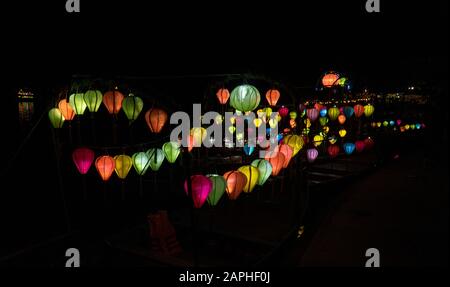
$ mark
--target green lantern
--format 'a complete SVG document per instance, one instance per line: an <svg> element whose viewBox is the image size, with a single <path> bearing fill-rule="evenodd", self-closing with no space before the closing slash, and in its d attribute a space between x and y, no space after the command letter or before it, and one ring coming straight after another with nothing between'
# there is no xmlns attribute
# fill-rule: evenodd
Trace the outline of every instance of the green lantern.
<svg viewBox="0 0 450 287"><path fill-rule="evenodd" d="M234 108L243 112L247 112L252 111L257 108L260 102L260 94L258 90L254 86L250 85L241 85L232 90L230 104Z"/></svg>
<svg viewBox="0 0 450 287"><path fill-rule="evenodd" d="M333 107L328 110L328 115L330 119L331 120L333 121L337 119L340 113L340 111L337 107Z"/></svg>
<svg viewBox="0 0 450 287"><path fill-rule="evenodd" d="M146 172L149 166L149 156L144 152L139 152L132 155L132 162L135 169L138 175L144 175Z"/></svg>
<svg viewBox="0 0 450 287"><path fill-rule="evenodd" d="M264 159L255 159L250 165L258 169L259 173L257 184L261 186L265 183L272 173L272 166L269 161L268 161Z"/></svg>
<svg viewBox="0 0 450 287"><path fill-rule="evenodd" d="M180 145L176 142L166 142L162 147L163 152L169 163L174 163L177 159L180 153Z"/></svg>
<svg viewBox="0 0 450 287"><path fill-rule="evenodd" d="M326 117L320 117L319 120L321 126L325 126L328 122L328 118Z"/></svg>
<svg viewBox="0 0 450 287"><path fill-rule="evenodd" d="M88 90L84 95L83 97L88 109L91 113L96 112L97 112L102 102L103 97L102 93L98 90Z"/></svg>
<svg viewBox="0 0 450 287"><path fill-rule="evenodd" d="M214 174L207 175L207 177L212 181L213 185L212 189L208 196L207 200L209 205L212 206L216 206L219 201L225 192L226 187L226 183L224 178L222 176Z"/></svg>
<svg viewBox="0 0 450 287"><path fill-rule="evenodd" d="M85 110L87 107L87 106L84 100L84 94L82 93L74 93L76 94L72 94L69 98L69 103L72 108L75 112L76 115L80 115L84 114Z"/></svg>
<svg viewBox="0 0 450 287"><path fill-rule="evenodd" d="M53 108L49 111L48 115L51 123L54 128L60 128L62 127L65 120L65 119L61 112L58 108Z"/></svg>
<svg viewBox="0 0 450 287"><path fill-rule="evenodd" d="M164 152L160 149L156 148L152 148L147 151L147 155L149 158L149 162L150 168L154 171L158 171L164 160L165 156L164 157Z"/></svg>
<svg viewBox="0 0 450 287"><path fill-rule="evenodd" d="M129 96L124 99L122 103L122 108L130 122L131 122L137 119L143 108L144 104L141 98L137 97L130 93Z"/></svg>

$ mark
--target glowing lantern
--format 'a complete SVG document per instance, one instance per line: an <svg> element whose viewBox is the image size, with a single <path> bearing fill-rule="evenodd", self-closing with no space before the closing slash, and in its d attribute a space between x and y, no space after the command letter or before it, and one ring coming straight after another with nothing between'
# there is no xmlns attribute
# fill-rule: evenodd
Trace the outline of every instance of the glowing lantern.
<svg viewBox="0 0 450 287"><path fill-rule="evenodd" d="M415 129L415 125L413 124L409 125L410 127L410 129L414 130Z"/></svg>
<svg viewBox="0 0 450 287"><path fill-rule="evenodd" d="M411 127L407 124L404 126L406 130L409 130L410 128Z"/></svg>
<svg viewBox="0 0 450 287"><path fill-rule="evenodd" d="M338 122L342 125L345 123L346 119L345 115L342 115L342 114L338 116Z"/></svg>
<svg viewBox="0 0 450 287"><path fill-rule="evenodd" d="M256 113L257 113L258 118L262 118L264 117L266 113L265 110L261 109L258 109Z"/></svg>
<svg viewBox="0 0 450 287"><path fill-rule="evenodd" d="M231 125L228 129L231 134L232 134L236 131L236 127L232 126Z"/></svg>
<svg viewBox="0 0 450 287"><path fill-rule="evenodd" d="M222 124L223 120L223 116L219 115L218 114L215 118L215 124L220 125Z"/></svg>
<svg viewBox="0 0 450 287"><path fill-rule="evenodd" d="M320 119L319 117L319 122L321 126L323 126L327 124L328 122L328 118L326 117L321 117Z"/></svg>
<svg viewBox="0 0 450 287"><path fill-rule="evenodd" d="M139 97L134 96L133 94L129 94L129 96L124 99L123 100L122 104L122 108L129 121L133 121L137 119L143 108L144 104L141 98Z"/></svg>
<svg viewBox="0 0 450 287"><path fill-rule="evenodd" d="M201 127L195 127L191 129L190 134L191 136L192 134L193 138L194 147L199 147L206 138L207 133L205 128ZM235 131L235 127L234 126L230 126L230 128L234 127L233 131L230 130L231 134L232 133Z"/></svg>
<svg viewBox="0 0 450 287"><path fill-rule="evenodd" d="M253 121L253 122L255 126L256 127L260 127L263 122L261 118L255 118Z"/></svg>
<svg viewBox="0 0 450 287"><path fill-rule="evenodd" d="M308 118L304 120L304 122L307 128L310 128L311 127L311 123L310 118L309 120Z"/></svg>
<svg viewBox="0 0 450 287"><path fill-rule="evenodd" d="M144 175L146 172L149 166L149 162L150 160L148 155L144 152L139 152L132 155L132 162L135 169L138 175Z"/></svg>
<svg viewBox="0 0 450 287"><path fill-rule="evenodd" d="M302 148L304 144L304 142L303 138L297 135L289 135L284 137L283 142L288 145L293 149L293 156L295 156Z"/></svg>
<svg viewBox="0 0 450 287"><path fill-rule="evenodd" d="M232 90L230 104L233 108L245 112L251 111L257 108L259 104L260 100L260 94L256 87L249 85L241 85Z"/></svg>
<svg viewBox="0 0 450 287"><path fill-rule="evenodd" d="M416 129L420 129L421 127L421 126L418 122L416 125Z"/></svg>
<svg viewBox="0 0 450 287"><path fill-rule="evenodd" d="M322 79L322 85L327 88L329 88L336 84L339 78L339 75L335 73L331 72L326 74L325 74Z"/></svg>
<svg viewBox="0 0 450 287"><path fill-rule="evenodd" d="M354 108L355 117L359 118L360 117L364 114L364 106L363 106L359 104L357 105L355 105Z"/></svg>
<svg viewBox="0 0 450 287"><path fill-rule="evenodd" d="M122 102L124 98L124 95L120 92L115 90L113 91L109 91L104 94L103 98L103 102L105 106L110 114L117 114L120 110L122 106Z"/></svg>
<svg viewBox="0 0 450 287"><path fill-rule="evenodd" d="M230 96L228 89L222 88L221 90L220 88L216 94L218 100L221 105L225 105L227 102Z"/></svg>
<svg viewBox="0 0 450 287"><path fill-rule="evenodd" d="M155 108L152 108L146 112L145 117L147 124L149 128L152 133L160 133L165 124L168 118L168 117L167 113L163 110Z"/></svg>
<svg viewBox="0 0 450 287"><path fill-rule="evenodd" d="M356 153L357 152L359 153L363 151L365 147L364 141L358 140L360 141L356 141L355 144Z"/></svg>
<svg viewBox="0 0 450 287"><path fill-rule="evenodd" d="M322 108L319 113L321 117L326 117L327 113L327 109L326 108Z"/></svg>
<svg viewBox="0 0 450 287"><path fill-rule="evenodd" d="M103 181L107 181L111 176L114 171L115 167L115 160L110 156L105 156L98 157L95 162L95 166Z"/></svg>
<svg viewBox="0 0 450 287"><path fill-rule="evenodd" d="M290 119L289 122L289 124L292 129L296 127L297 125L295 119Z"/></svg>
<svg viewBox="0 0 450 287"><path fill-rule="evenodd" d="M398 126L400 126L402 122L399 118L396 122Z"/></svg>
<svg viewBox="0 0 450 287"><path fill-rule="evenodd" d="M194 146L194 139L193 135L189 135L187 143L188 145L188 152L191 152Z"/></svg>
<svg viewBox="0 0 450 287"><path fill-rule="evenodd" d="M271 174L272 172L272 167L269 161L268 161L264 159L256 159L250 164L254 167L258 169L259 173L257 184L261 186L265 183Z"/></svg>
<svg viewBox="0 0 450 287"><path fill-rule="evenodd" d="M324 126L323 128L323 132L326 134L328 134L328 133L330 129L328 126Z"/></svg>
<svg viewBox="0 0 450 287"><path fill-rule="evenodd" d="M344 137L345 137L347 133L345 129L341 129L340 131L339 129L339 136L343 138Z"/></svg>
<svg viewBox="0 0 450 287"><path fill-rule="evenodd" d="M339 78L339 79L336 84L342 87L344 87L346 82L347 82L347 78L343 77Z"/></svg>
<svg viewBox="0 0 450 287"><path fill-rule="evenodd" d="M289 113L289 109L287 107L283 106L278 110L279 115L282 117L286 117Z"/></svg>
<svg viewBox="0 0 450 287"><path fill-rule="evenodd" d="M383 124L384 127L386 127L390 124L389 123L388 121L384 121Z"/></svg>
<svg viewBox="0 0 450 287"><path fill-rule="evenodd" d="M381 122L377 122L376 124L378 128L381 127L382 123Z"/></svg>
<svg viewBox="0 0 450 287"><path fill-rule="evenodd" d="M75 112L72 108L70 104L64 99L63 99L58 103L58 107L60 111L64 117L65 120L70 121L74 118L75 114Z"/></svg>
<svg viewBox="0 0 450 287"><path fill-rule="evenodd" d="M245 145L243 148L244 151L246 155L250 156L253 152L255 149L255 147L253 146Z"/></svg>
<svg viewBox="0 0 450 287"><path fill-rule="evenodd" d="M344 150L347 155L349 155L353 153L355 149L355 144L351 143L344 143L343 146Z"/></svg>
<svg viewBox="0 0 450 287"><path fill-rule="evenodd" d="M314 105L314 109L318 110L316 111L321 111L324 107L324 106L318 103L315 103Z"/></svg>
<svg viewBox="0 0 450 287"><path fill-rule="evenodd" d="M228 171L230 172L226 172L223 176L226 182L226 191L228 196L230 200L236 200L246 185L247 181L247 177L242 172L238 171Z"/></svg>
<svg viewBox="0 0 450 287"><path fill-rule="evenodd" d="M71 107L75 112L76 115L80 115L84 114L86 107L87 107L85 102L84 99L84 94L82 93L78 93L70 95L69 99L69 103Z"/></svg>
<svg viewBox="0 0 450 287"><path fill-rule="evenodd" d="M313 122L318 118L319 114L318 110L316 109L308 109L307 112L307 117Z"/></svg>
<svg viewBox="0 0 450 287"><path fill-rule="evenodd" d="M339 109L337 107L333 107L328 110L328 117L333 121L337 119L340 113Z"/></svg>
<svg viewBox="0 0 450 287"><path fill-rule="evenodd" d="M392 119L389 123L390 126L394 126L395 124L395 123Z"/></svg>
<svg viewBox="0 0 450 287"><path fill-rule="evenodd" d="M207 175L207 177L211 180L212 184L212 188L211 191L208 196L207 201L210 206L216 206L223 195L225 193L226 185L225 179L222 176L213 174L215 175Z"/></svg>
<svg viewBox="0 0 450 287"><path fill-rule="evenodd" d="M365 150L371 150L373 147L375 143L374 142L372 138L369 137L364 140Z"/></svg>
<svg viewBox="0 0 450 287"><path fill-rule="evenodd" d="M347 118L351 118L351 117L354 113L354 108L353 108L349 106L345 106L343 109L344 114L346 117Z"/></svg>
<svg viewBox="0 0 450 287"><path fill-rule="evenodd" d="M72 154L72 158L80 174L86 174L89 170L94 160L95 156L94 152L90 149L86 148L78 148L74 150Z"/></svg>
<svg viewBox="0 0 450 287"><path fill-rule="evenodd" d="M375 109L374 106L373 106L369 104L365 106L364 107L364 113L366 117L370 117L374 112Z"/></svg>
<svg viewBox="0 0 450 287"><path fill-rule="evenodd" d="M336 136L333 136L329 137L329 140L330 144L334 144L338 141L337 140Z"/></svg>
<svg viewBox="0 0 450 287"><path fill-rule="evenodd" d="M148 157L148 163L150 167L153 171L158 171L162 164L165 158L164 152L160 149L156 148L150 148L146 153Z"/></svg>
<svg viewBox="0 0 450 287"><path fill-rule="evenodd" d="M328 153L331 158L335 158L339 153L340 149L338 145L332 144L333 145L329 145L327 149Z"/></svg>
<svg viewBox="0 0 450 287"><path fill-rule="evenodd" d="M400 127L400 132L405 132L405 127L403 126Z"/></svg>
<svg viewBox="0 0 450 287"><path fill-rule="evenodd" d="M114 157L115 163L115 171L117 175L120 179L125 179L129 172L132 166L132 158L127 155L117 155Z"/></svg>
<svg viewBox="0 0 450 287"><path fill-rule="evenodd" d="M277 127L278 123L279 122L275 119L271 119L270 118L269 123L270 128L274 129L275 128Z"/></svg>
<svg viewBox="0 0 450 287"><path fill-rule="evenodd" d="M202 175L194 175L192 176L191 177L191 185L192 197L195 209L196 208L201 208L206 200L207 200L208 196L211 191L213 186L213 182L207 177ZM184 187L186 194L189 194L188 181L186 180L184 184Z"/></svg>
<svg viewBox="0 0 450 287"><path fill-rule="evenodd" d="M307 159L309 163L311 163L315 161L318 156L318 152L317 149L313 148L311 148L307 150Z"/></svg>
<svg viewBox="0 0 450 287"><path fill-rule="evenodd" d="M168 142L164 144L163 144L162 148L163 152L169 163L174 163L177 159L180 153L180 144L177 142Z"/></svg>
<svg viewBox="0 0 450 287"><path fill-rule="evenodd" d="M313 139L313 143L315 147L316 145L316 147L321 145L324 139L322 135L315 135Z"/></svg>
<svg viewBox="0 0 450 287"><path fill-rule="evenodd" d="M283 144L279 145L279 152L283 153L283 155L285 156L284 165L283 163L283 168L287 168L293 156L293 151L292 147L286 144Z"/></svg>
<svg viewBox="0 0 450 287"><path fill-rule="evenodd" d="M297 117L297 112L293 111L292 110L289 114L290 119L294 119L294 121Z"/></svg>
<svg viewBox="0 0 450 287"><path fill-rule="evenodd" d="M272 110L270 107L268 107L264 109L267 119L268 117L269 119L273 111Z"/></svg>
<svg viewBox="0 0 450 287"><path fill-rule="evenodd" d="M49 119L51 123L54 128L60 128L62 127L65 120L64 116L58 108L53 108L48 112Z"/></svg>
<svg viewBox="0 0 450 287"><path fill-rule="evenodd" d="M91 113L96 112L97 112L102 102L103 96L100 90L88 90L84 95L84 97L83 97L88 109Z"/></svg>
<svg viewBox="0 0 450 287"><path fill-rule="evenodd" d="M274 89L271 89L266 92L266 98L270 106L276 106L277 103L280 97L280 92L278 90Z"/></svg>
<svg viewBox="0 0 450 287"><path fill-rule="evenodd" d="M306 106L304 104L300 103L299 106L299 110L302 114L306 109Z"/></svg>
<svg viewBox="0 0 450 287"><path fill-rule="evenodd" d="M265 157L266 160L268 160L272 167L272 174L273 176L277 176L283 167L284 166L285 158L284 154L280 152L274 152L270 153L267 153Z"/></svg>
<svg viewBox="0 0 450 287"><path fill-rule="evenodd" d="M247 180L247 181L243 189L243 192L247 193L251 192L254 188L258 181L259 176L259 172L258 169L250 165L246 165L248 166L243 166L238 169L238 171L242 173L246 176Z"/></svg>

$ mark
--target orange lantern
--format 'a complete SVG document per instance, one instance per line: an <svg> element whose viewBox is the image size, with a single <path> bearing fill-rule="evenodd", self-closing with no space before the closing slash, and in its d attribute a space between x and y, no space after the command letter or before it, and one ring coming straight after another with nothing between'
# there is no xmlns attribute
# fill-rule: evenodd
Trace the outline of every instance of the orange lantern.
<svg viewBox="0 0 450 287"><path fill-rule="evenodd" d="M345 123L346 119L345 115L342 114L338 116L338 122L342 125Z"/></svg>
<svg viewBox="0 0 450 287"><path fill-rule="evenodd" d="M283 153L279 152L276 151L276 152L267 153L265 157L265 158L272 166L272 174L273 176L277 176L283 167L285 161L285 157Z"/></svg>
<svg viewBox="0 0 450 287"><path fill-rule="evenodd" d="M330 73L325 74L322 79L322 84L323 86L328 88L331 87L336 84L338 79L339 79L339 75L335 74L337 73L330 72Z"/></svg>
<svg viewBox="0 0 450 287"><path fill-rule="evenodd" d="M216 94L216 95L220 104L225 105L227 102L230 96L230 91L229 93L228 89L222 88L221 90L220 88Z"/></svg>
<svg viewBox="0 0 450 287"><path fill-rule="evenodd" d="M274 89L271 89L266 92L266 98L270 106L276 106L277 103L280 97L280 92L278 90Z"/></svg>
<svg viewBox="0 0 450 287"><path fill-rule="evenodd" d="M155 108L152 108L146 112L145 117L147 124L149 128L152 133L159 133L162 129L167 121L168 117L167 113L163 110Z"/></svg>
<svg viewBox="0 0 450 287"><path fill-rule="evenodd" d="M283 163L283 168L287 168L293 155L293 148L286 144L282 144L280 145L279 146L279 152L283 153L283 155L285 156L284 165Z"/></svg>
<svg viewBox="0 0 450 287"><path fill-rule="evenodd" d="M64 117L65 120L70 121L74 118L75 114L75 112L65 98L58 102L58 107L60 111Z"/></svg>
<svg viewBox="0 0 450 287"><path fill-rule="evenodd" d="M110 156L101 156L96 159L95 164L97 170L101 177L103 181L107 181L111 176L114 171L115 167L115 159Z"/></svg>
<svg viewBox="0 0 450 287"><path fill-rule="evenodd" d="M117 114L120 110L122 106L122 102L124 98L124 95L118 91L114 90L115 91L109 91L104 94L103 98L103 102L107 109L110 114Z"/></svg>
<svg viewBox="0 0 450 287"><path fill-rule="evenodd" d="M247 177L242 172L238 171L228 171L230 172L226 172L223 176L226 182L226 191L228 196L230 200L236 200L237 198L243 190L247 182Z"/></svg>

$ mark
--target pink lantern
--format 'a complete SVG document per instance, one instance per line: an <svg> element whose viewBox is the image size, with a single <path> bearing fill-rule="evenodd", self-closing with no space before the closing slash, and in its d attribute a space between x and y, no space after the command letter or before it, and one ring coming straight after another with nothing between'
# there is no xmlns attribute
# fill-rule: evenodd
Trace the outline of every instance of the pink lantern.
<svg viewBox="0 0 450 287"><path fill-rule="evenodd" d="M192 198L194 203L194 207L197 208L201 208L207 199L209 194L211 191L213 186L213 182L207 177L202 175L194 175L192 176L191 177L191 184ZM184 187L186 194L189 194L188 183L186 179L184 186Z"/></svg>
<svg viewBox="0 0 450 287"><path fill-rule="evenodd" d="M361 152L364 150L365 146L365 145L364 141L360 140L359 140L355 142L356 150L356 152L360 153Z"/></svg>
<svg viewBox="0 0 450 287"><path fill-rule="evenodd" d="M86 148L78 148L74 150L72 154L72 158L78 170L81 174L86 174L88 171L94 160L95 156L94 152L90 149Z"/></svg>
<svg viewBox="0 0 450 287"><path fill-rule="evenodd" d="M308 109L307 112L307 116L311 121L312 122L313 122L317 119L319 115L319 111L316 109Z"/></svg>
<svg viewBox="0 0 450 287"><path fill-rule="evenodd" d="M318 152L317 149L313 148L311 148L307 150L307 159L309 163L311 163L315 161L318 156Z"/></svg>
<svg viewBox="0 0 450 287"><path fill-rule="evenodd" d="M398 127L399 126L400 126L402 122L399 118L396 122Z"/></svg>
<svg viewBox="0 0 450 287"><path fill-rule="evenodd" d="M283 106L278 110L278 114L279 113L281 117L286 117L288 115L289 111L289 109L287 107Z"/></svg>

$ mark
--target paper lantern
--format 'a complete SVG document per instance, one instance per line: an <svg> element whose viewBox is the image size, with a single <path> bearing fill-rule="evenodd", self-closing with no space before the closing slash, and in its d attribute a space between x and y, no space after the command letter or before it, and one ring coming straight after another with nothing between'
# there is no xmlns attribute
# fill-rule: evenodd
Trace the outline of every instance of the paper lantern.
<svg viewBox="0 0 450 287"><path fill-rule="evenodd" d="M365 146L364 141L360 140L359 140L355 142L355 149L357 153L361 153L364 150Z"/></svg>
<svg viewBox="0 0 450 287"><path fill-rule="evenodd" d="M275 119L271 119L270 118L269 123L270 128L274 129L275 128L278 126L278 121Z"/></svg>
<svg viewBox="0 0 450 287"><path fill-rule="evenodd" d="M259 173L257 184L261 186L265 183L270 176L272 172L272 167L269 161L268 161L264 159L256 159L250 164L254 167L258 169Z"/></svg>
<svg viewBox="0 0 450 287"><path fill-rule="evenodd" d="M323 128L323 132L326 134L328 134L328 133L330 129L328 126L324 126Z"/></svg>
<svg viewBox="0 0 450 287"><path fill-rule="evenodd" d="M389 125L392 126L396 125L395 124L395 123L392 119L390 122L389 120Z"/></svg>
<svg viewBox="0 0 450 287"><path fill-rule="evenodd" d="M117 155L114 157L115 163L115 171L117 175L120 179L125 179L129 172L133 164L132 163L132 158L127 155Z"/></svg>
<svg viewBox="0 0 450 287"><path fill-rule="evenodd" d="M228 171L230 172L226 172L223 176L225 180L226 184L226 191L228 196L230 200L236 200L245 187L247 182L247 178L242 172L238 171Z"/></svg>
<svg viewBox="0 0 450 287"><path fill-rule="evenodd" d="M324 106L319 103L315 103L314 105L314 109L315 109L320 112L324 107Z"/></svg>
<svg viewBox="0 0 450 287"><path fill-rule="evenodd" d="M149 128L152 133L160 133L165 124L168 118L167 114L164 110L156 108L151 108L153 109L150 109L146 112L145 117L147 124Z"/></svg>
<svg viewBox="0 0 450 287"><path fill-rule="evenodd" d="M139 152L132 155L132 162L135 169L138 175L144 175L146 172L149 166L149 156L144 152Z"/></svg>
<svg viewBox="0 0 450 287"><path fill-rule="evenodd" d="M253 146L245 145L243 149L246 155L250 156L253 152L255 150L255 146Z"/></svg>
<svg viewBox="0 0 450 287"><path fill-rule="evenodd" d="M266 98L270 106L276 106L277 103L280 97L280 92L278 90L274 89L271 89L266 92Z"/></svg>
<svg viewBox="0 0 450 287"><path fill-rule="evenodd" d="M346 120L346 116L341 114L341 115L338 116L338 122L342 125L344 124Z"/></svg>
<svg viewBox="0 0 450 287"><path fill-rule="evenodd" d="M313 148L309 148L311 149L307 149L307 159L309 163L313 163L316 159L318 157L318 153L317 149Z"/></svg>
<svg viewBox="0 0 450 287"><path fill-rule="evenodd" d="M231 94L230 105L234 108L243 112L252 111L257 108L260 102L260 94L256 87L249 85L241 85L232 90Z"/></svg>
<svg viewBox="0 0 450 287"><path fill-rule="evenodd" d="M346 154L349 155L353 153L355 149L355 144L351 143L344 143L343 146L343 148Z"/></svg>
<svg viewBox="0 0 450 287"><path fill-rule="evenodd" d="M299 112L302 113L305 111L306 111L306 106L302 103L300 103L298 107L299 108Z"/></svg>
<svg viewBox="0 0 450 287"><path fill-rule="evenodd" d="M277 176L283 167L284 166L285 158L284 154L280 152L275 152L277 151L273 152L270 152L266 154L265 159L271 164L272 168L272 174L273 176Z"/></svg>
<svg viewBox="0 0 450 287"><path fill-rule="evenodd" d="M347 132L345 129L340 129L342 130L338 130L340 131L338 132L340 137L342 138L346 136Z"/></svg>
<svg viewBox="0 0 450 287"><path fill-rule="evenodd" d="M340 113L339 109L337 107L333 107L328 110L328 117L329 117L331 121L333 121L337 119Z"/></svg>
<svg viewBox="0 0 450 287"><path fill-rule="evenodd" d="M355 117L359 118L360 117L364 114L364 106L363 106L359 104L354 106L354 111Z"/></svg>
<svg viewBox="0 0 450 287"><path fill-rule="evenodd" d="M193 135L189 135L188 139L187 140L187 144L189 146L187 146L189 154L193 149L194 145L194 137Z"/></svg>
<svg viewBox="0 0 450 287"><path fill-rule="evenodd" d="M58 108L53 108L49 111L48 116L51 123L54 128L60 128L62 127L65 120L64 116Z"/></svg>
<svg viewBox="0 0 450 287"><path fill-rule="evenodd" d="M108 156L104 155L106 156L101 156L96 159L95 164L97 170L103 181L108 181L114 171L115 167L115 160L110 156Z"/></svg>
<svg viewBox="0 0 450 287"><path fill-rule="evenodd" d="M219 89L216 94L218 100L221 105L225 105L227 102L230 96L228 89L222 88L223 89Z"/></svg>
<svg viewBox="0 0 450 287"><path fill-rule="evenodd" d="M283 168L287 168L293 156L293 148L290 146L286 144L282 144L278 146L278 151L282 153L285 157L284 164L283 163Z"/></svg>
<svg viewBox="0 0 450 287"><path fill-rule="evenodd" d="M288 145L293 149L293 156L295 156L302 148L304 144L304 142L303 138L297 135L289 135L284 137L283 142Z"/></svg>
<svg viewBox="0 0 450 287"><path fill-rule="evenodd" d="M94 152L90 149L86 148L78 148L73 151L72 155L72 159L80 174L87 174L94 160L95 156Z"/></svg>
<svg viewBox="0 0 450 287"><path fill-rule="evenodd" d="M88 109L91 113L96 112L97 112L102 102L103 96L100 90L89 90L84 93L84 100L86 104Z"/></svg>
<svg viewBox="0 0 450 287"><path fill-rule="evenodd" d="M370 117L374 112L375 109L374 106L373 106L369 104L365 106L364 107L364 113L366 117Z"/></svg>
<svg viewBox="0 0 450 287"><path fill-rule="evenodd" d="M195 208L201 208L206 200L207 200L208 196L212 189L213 185L212 181L207 177L202 175L194 175L192 176L191 177L191 190L192 194L191 194ZM186 180L184 184L184 187L186 194L189 194L188 181Z"/></svg>
<svg viewBox="0 0 450 287"><path fill-rule="evenodd" d="M343 110L344 114L346 118L351 118L352 115L353 117L354 112L354 108L349 106L345 106Z"/></svg>
<svg viewBox="0 0 450 287"><path fill-rule="evenodd" d="M337 85L342 86L340 87L344 87L347 81L347 78L343 77L339 78L336 84Z"/></svg>
<svg viewBox="0 0 450 287"><path fill-rule="evenodd" d="M160 149L156 148L150 148L146 153L149 159L148 163L149 163L150 168L154 171L158 171L163 162L165 158L164 152Z"/></svg>
<svg viewBox="0 0 450 287"><path fill-rule="evenodd" d="M335 158L339 153L340 149L338 145L332 144L333 145L329 145L327 149L328 153L331 158Z"/></svg>
<svg viewBox="0 0 450 287"><path fill-rule="evenodd" d="M420 129L421 128L421 124L417 123L416 125L416 129Z"/></svg>
<svg viewBox="0 0 450 287"><path fill-rule="evenodd" d="M315 135L313 139L313 143L315 147L316 145L316 147L321 145L324 139L322 135Z"/></svg>
<svg viewBox="0 0 450 287"><path fill-rule="evenodd" d="M266 117L269 118L270 118L271 115L273 111L272 108L268 107L267 107L264 109Z"/></svg>
<svg viewBox="0 0 450 287"><path fill-rule="evenodd" d="M383 121L383 126L386 127L390 124L389 123L388 121Z"/></svg>
<svg viewBox="0 0 450 287"><path fill-rule="evenodd" d="M321 117L320 119L319 117L319 122L321 126L325 126L328 122L329 121L327 117Z"/></svg>
<svg viewBox="0 0 450 287"><path fill-rule="evenodd" d="M411 129L410 128L409 124L407 124L403 127L407 130Z"/></svg>
<svg viewBox="0 0 450 287"><path fill-rule="evenodd" d="M180 153L180 144L177 142L166 142L162 147L165 157L168 161L170 163L174 163L177 159Z"/></svg>
<svg viewBox="0 0 450 287"><path fill-rule="evenodd" d="M71 107L75 112L76 115L80 115L84 114L85 110L87 106L84 100L84 94L82 93L76 93L69 96L69 103Z"/></svg>
<svg viewBox="0 0 450 287"><path fill-rule="evenodd" d="M225 193L226 185L225 179L222 176L214 174L207 175L207 177L211 180L212 184L212 188L211 191L208 196L207 201L210 206L216 206L223 195Z"/></svg>
<svg viewBox="0 0 450 287"><path fill-rule="evenodd" d="M190 130L190 135L194 136L193 137L194 147L199 147L206 138L207 133L205 128L201 127L195 127ZM232 127L234 128L233 132L229 131L231 132L229 133L234 133L235 129L235 127L234 126L230 126L230 128Z"/></svg>
<svg viewBox="0 0 450 287"><path fill-rule="evenodd" d="M318 110L314 109L308 109L307 111L307 115L308 119L309 119L313 122L318 118L319 114Z"/></svg>
<svg viewBox="0 0 450 287"><path fill-rule="evenodd" d="M134 94L129 94L129 96L123 99L122 104L122 108L126 116L130 122L131 122L137 119L142 110L144 105L143 100L139 97L132 95Z"/></svg>
<svg viewBox="0 0 450 287"><path fill-rule="evenodd" d="M330 72L326 74L322 77L322 85L327 88L329 88L336 84L339 78L339 75L335 73L331 72Z"/></svg>
<svg viewBox="0 0 450 287"><path fill-rule="evenodd" d="M58 104L58 107L63 116L65 120L69 121L73 120L74 116L75 116L75 112L72 108L70 104L68 103L66 99L62 99Z"/></svg>
<svg viewBox="0 0 450 287"><path fill-rule="evenodd" d="M297 124L295 120L296 119L290 119L289 122L290 127L293 129L297 126Z"/></svg>
<svg viewBox="0 0 450 287"><path fill-rule="evenodd" d="M120 92L115 90L113 91L109 91L104 94L103 98L103 102L105 106L110 114L116 114L120 111L124 97L124 95Z"/></svg>
<svg viewBox="0 0 450 287"><path fill-rule="evenodd" d="M334 136L329 137L329 140L330 144L334 144L338 141L337 140L336 136L332 135Z"/></svg>
<svg viewBox="0 0 450 287"><path fill-rule="evenodd" d="M326 108L322 108L319 113L320 115L320 117L326 117L327 113L327 109Z"/></svg>
<svg viewBox="0 0 450 287"><path fill-rule="evenodd" d="M237 170L241 172L246 176L247 180L247 181L243 189L243 192L247 193L251 192L254 188L258 181L259 176L259 172L258 169L250 165L246 165L248 166L242 166Z"/></svg>
<svg viewBox="0 0 450 287"><path fill-rule="evenodd" d="M294 119L294 121L297 117L297 112L293 111L292 110L289 114L290 119Z"/></svg>
<svg viewBox="0 0 450 287"><path fill-rule="evenodd" d="M283 106L278 110L279 115L282 117L286 117L288 115L289 111L289 109L287 107Z"/></svg>
<svg viewBox="0 0 450 287"><path fill-rule="evenodd" d="M402 122L399 118L396 122L397 126L400 126Z"/></svg>
<svg viewBox="0 0 450 287"><path fill-rule="evenodd" d="M253 122L255 126L256 127L260 127L263 122L261 118L255 118L253 121Z"/></svg>

